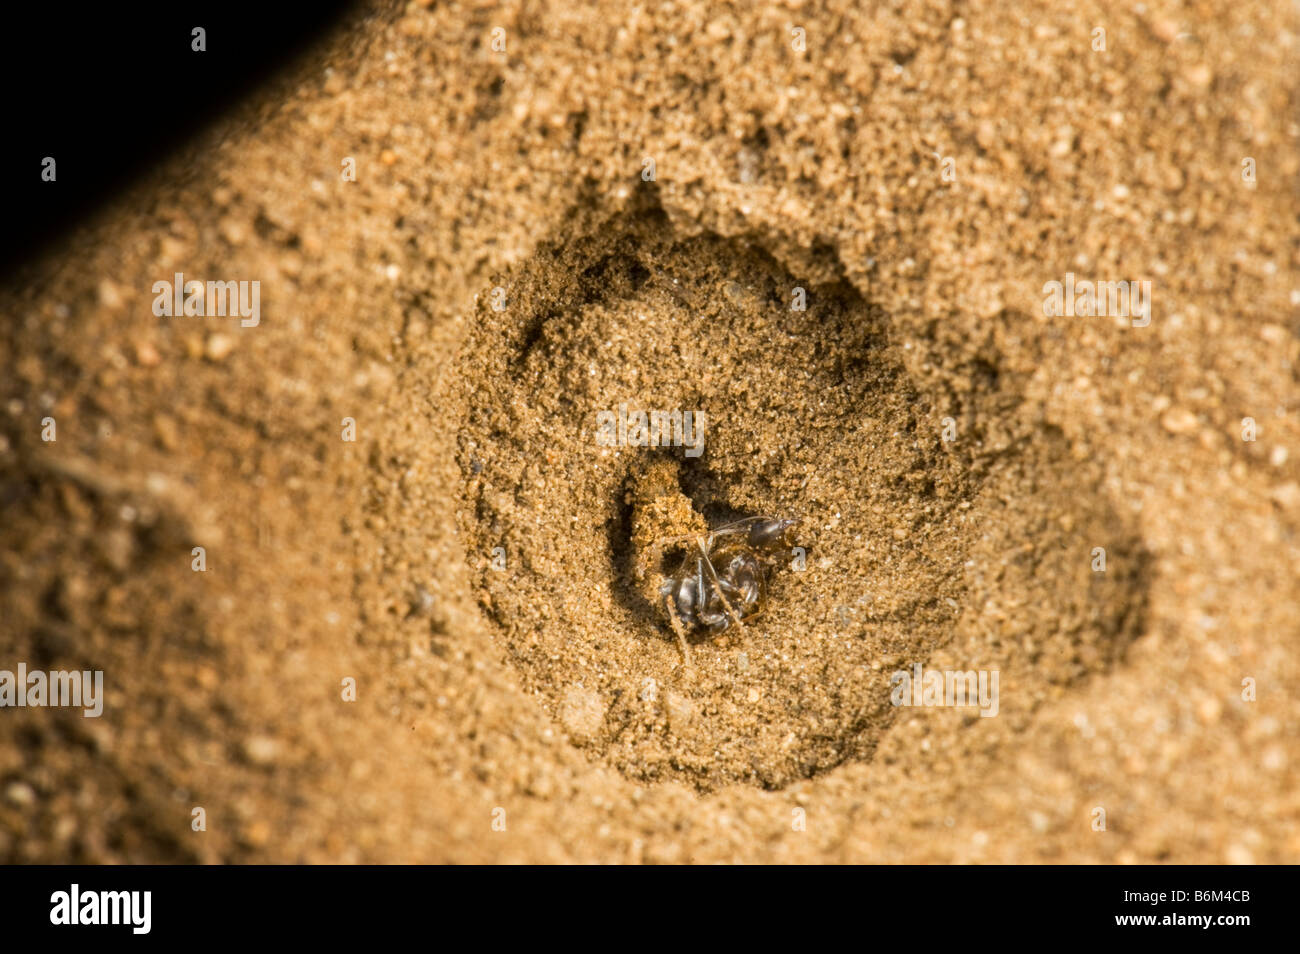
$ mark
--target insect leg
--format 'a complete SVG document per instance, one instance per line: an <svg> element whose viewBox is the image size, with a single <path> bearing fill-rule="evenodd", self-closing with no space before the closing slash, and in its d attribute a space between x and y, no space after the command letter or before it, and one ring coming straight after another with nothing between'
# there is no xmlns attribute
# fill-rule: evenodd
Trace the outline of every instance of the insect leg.
<svg viewBox="0 0 1300 954"><path fill-rule="evenodd" d="M675 594L666 594L664 600L670 623L678 640L679 646L682 653L685 667L690 669L692 665L691 655L686 638L685 629L678 616L678 612L675 602Z"/></svg>
<svg viewBox="0 0 1300 954"><path fill-rule="evenodd" d="M697 616L704 609L705 605L705 582L703 565L707 558L704 555L703 550L701 550L701 554L697 559L696 605Z"/></svg>
<svg viewBox="0 0 1300 954"><path fill-rule="evenodd" d="M707 572L717 591L719 597L728 615L743 633L744 627L740 617L727 599L721 583L709 558L705 554L702 561L702 566ZM705 541L700 539L702 555Z"/></svg>

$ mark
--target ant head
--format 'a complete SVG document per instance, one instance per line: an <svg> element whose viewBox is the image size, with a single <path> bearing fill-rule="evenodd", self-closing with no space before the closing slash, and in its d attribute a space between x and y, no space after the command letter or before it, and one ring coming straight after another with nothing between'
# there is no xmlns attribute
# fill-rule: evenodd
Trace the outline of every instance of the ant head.
<svg viewBox="0 0 1300 954"><path fill-rule="evenodd" d="M750 528L748 535L748 541L751 546L761 549L771 549L786 544L787 532L798 523L798 519L765 517L755 522Z"/></svg>

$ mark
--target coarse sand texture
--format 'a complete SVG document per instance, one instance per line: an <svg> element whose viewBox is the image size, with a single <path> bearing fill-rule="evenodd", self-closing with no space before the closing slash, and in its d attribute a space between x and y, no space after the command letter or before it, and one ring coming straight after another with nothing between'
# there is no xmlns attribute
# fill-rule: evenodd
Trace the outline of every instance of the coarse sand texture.
<svg viewBox="0 0 1300 954"><path fill-rule="evenodd" d="M1300 859L1300 232L1300 40L1295 3L684 3L370 3L0 291L0 668L103 671L103 714L32 706L0 710L0 862L1295 862ZM185 279L259 283L260 319L155 314L153 286ZM773 544L708 531L759 518L794 521ZM688 597L670 613L660 588Z"/></svg>

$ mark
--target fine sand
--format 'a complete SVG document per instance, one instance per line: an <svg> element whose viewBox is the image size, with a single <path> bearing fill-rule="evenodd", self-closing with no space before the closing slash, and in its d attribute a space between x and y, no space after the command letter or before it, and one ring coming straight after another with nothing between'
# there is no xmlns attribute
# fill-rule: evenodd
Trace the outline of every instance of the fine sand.
<svg viewBox="0 0 1300 954"><path fill-rule="evenodd" d="M102 670L103 716L65 707L0 709L0 860L11 862L1294 862L1300 859L1300 239L1300 37L1293 3L1123 4L802 4L375 4L0 292L0 669ZM688 665L656 589L693 551L654 543L760 514L799 520L769 573L764 612L720 634L691 633ZM153 283L185 279L260 282L259 317L155 317ZM1050 282L1149 282L1149 318L1052 313L1043 287ZM917 667L996 678L984 708L897 704L897 674ZM697 446L605 446L599 421L621 409L691 412Z"/></svg>

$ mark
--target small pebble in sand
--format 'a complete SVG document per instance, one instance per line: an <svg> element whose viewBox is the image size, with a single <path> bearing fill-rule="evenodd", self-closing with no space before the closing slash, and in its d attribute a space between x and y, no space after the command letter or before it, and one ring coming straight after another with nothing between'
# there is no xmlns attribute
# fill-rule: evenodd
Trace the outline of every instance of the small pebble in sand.
<svg viewBox="0 0 1300 954"><path fill-rule="evenodd" d="M697 706L689 697L674 691L668 691L665 695L665 711L670 729L678 735L683 735L695 720L697 713Z"/></svg>
<svg viewBox="0 0 1300 954"><path fill-rule="evenodd" d="M232 246L241 246L247 238L247 230L241 221L232 217L226 217L220 221L218 228L223 238Z"/></svg>
<svg viewBox="0 0 1300 954"><path fill-rule="evenodd" d="M208 337L205 348L205 356L211 360L218 362L223 360L233 351L235 344L233 337L223 333L215 333Z"/></svg>
<svg viewBox="0 0 1300 954"><path fill-rule="evenodd" d="M250 763L261 766L268 765L275 761L279 753L279 743L274 739L267 736L258 735L250 737L243 742L243 753Z"/></svg>
<svg viewBox="0 0 1300 954"><path fill-rule="evenodd" d="M121 292L110 279L102 279L97 288L100 305L109 310L116 310L122 307L124 301Z"/></svg>
<svg viewBox="0 0 1300 954"><path fill-rule="evenodd" d="M1292 481L1273 488L1270 494L1271 499L1284 510L1291 511L1300 511L1300 483Z"/></svg>
<svg viewBox="0 0 1300 954"><path fill-rule="evenodd" d="M6 798L10 803L20 806L31 806L36 800L36 795L31 786L21 781L14 781L6 789Z"/></svg>
<svg viewBox="0 0 1300 954"><path fill-rule="evenodd" d="M154 435L159 445L169 451L175 451L179 445L179 430L175 420L169 416L161 413L154 416L152 422Z"/></svg>
<svg viewBox="0 0 1300 954"><path fill-rule="evenodd" d="M143 367L154 367L161 363L161 356L155 346L147 340L140 340L135 343L135 350L137 363Z"/></svg>
<svg viewBox="0 0 1300 954"><path fill-rule="evenodd" d="M1174 407L1167 411L1161 418L1161 422L1164 428L1172 434L1181 435L1190 433L1197 429L1199 422L1195 414L1184 408Z"/></svg>
<svg viewBox="0 0 1300 954"><path fill-rule="evenodd" d="M1254 863L1254 857L1251 851L1246 847L1238 843L1234 843L1228 847L1225 853L1225 859L1226 863L1234 865L1250 865Z"/></svg>
<svg viewBox="0 0 1300 954"><path fill-rule="evenodd" d="M586 741L595 737L603 724L605 716L605 707L597 693L581 686L574 685L567 689L561 706L560 719L566 730L575 741Z"/></svg>

